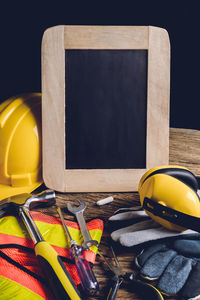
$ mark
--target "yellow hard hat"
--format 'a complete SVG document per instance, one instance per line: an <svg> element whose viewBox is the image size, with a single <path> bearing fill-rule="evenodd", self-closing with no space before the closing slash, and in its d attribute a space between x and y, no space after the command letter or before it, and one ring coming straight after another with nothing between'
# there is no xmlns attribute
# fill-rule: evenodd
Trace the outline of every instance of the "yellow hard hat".
<svg viewBox="0 0 200 300"><path fill-rule="evenodd" d="M41 157L41 93L31 93L29 94L23 94L6 100L0 104L0 200L1 200L10 196L22 193L30 192L37 188L42 182Z"/></svg>
<svg viewBox="0 0 200 300"><path fill-rule="evenodd" d="M138 190L139 192L141 205L150 216L154 220L170 230L179 231L185 230L186 227L200 232L200 200L197 192L198 186L198 182L194 174L189 170L181 166L171 165L154 168L144 174L140 181Z"/></svg>

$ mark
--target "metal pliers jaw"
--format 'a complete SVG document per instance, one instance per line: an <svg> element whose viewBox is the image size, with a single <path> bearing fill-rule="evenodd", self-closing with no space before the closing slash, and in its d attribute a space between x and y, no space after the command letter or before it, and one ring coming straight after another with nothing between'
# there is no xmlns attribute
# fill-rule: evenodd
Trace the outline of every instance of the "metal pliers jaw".
<svg viewBox="0 0 200 300"><path fill-rule="evenodd" d="M115 262L116 267L112 265L105 257L100 254L100 255L104 260L109 268L114 274L114 276L110 279L109 284L109 291L106 300L113 300L116 298L117 292L119 289L123 281L125 281L131 283L131 288L132 292L135 292L139 294L144 298L142 299L153 300L164 300L164 299L160 292L153 286L147 283L145 283L140 280L135 279L135 275L132 273L124 272L122 268L121 267L112 247L111 248L112 252Z"/></svg>
<svg viewBox="0 0 200 300"><path fill-rule="evenodd" d="M125 280L127 272L126 274L122 269L116 256L112 247L111 248L112 252L114 260L115 260L115 266L110 263L105 257L100 254L100 255L104 260L107 265L112 272L113 272L114 276L110 279L108 289L108 294L106 298L106 300L113 300L116 298L117 292L119 289L123 281ZM132 275L134 276L133 273Z"/></svg>

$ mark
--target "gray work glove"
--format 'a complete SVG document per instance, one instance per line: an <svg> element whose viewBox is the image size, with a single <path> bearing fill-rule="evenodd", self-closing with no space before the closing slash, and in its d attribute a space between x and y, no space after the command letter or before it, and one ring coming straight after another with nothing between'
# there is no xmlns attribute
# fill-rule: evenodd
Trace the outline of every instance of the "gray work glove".
<svg viewBox="0 0 200 300"><path fill-rule="evenodd" d="M161 242L159 241L150 247L146 247L135 259L136 264L140 269L139 273L141 277L150 280L158 280L157 288L162 292L170 296L174 296L177 295L185 299L197 299L200 295L200 233L190 235L180 236L174 240L170 239L166 239Z"/></svg>
<svg viewBox="0 0 200 300"><path fill-rule="evenodd" d="M171 238L182 235L196 233L191 230L186 230L180 233L180 232L171 231L165 228L151 219L145 212L141 207L134 207L128 209L124 208L117 210L114 215L109 218L111 231L111 237L115 242L119 242L122 246L131 247L139 245L143 243L148 243L154 241L160 240L164 238L171 237Z"/></svg>

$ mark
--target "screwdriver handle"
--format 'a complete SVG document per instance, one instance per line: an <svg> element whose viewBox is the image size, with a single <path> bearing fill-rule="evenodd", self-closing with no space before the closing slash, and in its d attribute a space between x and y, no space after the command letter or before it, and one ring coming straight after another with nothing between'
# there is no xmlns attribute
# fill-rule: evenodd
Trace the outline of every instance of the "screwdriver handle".
<svg viewBox="0 0 200 300"><path fill-rule="evenodd" d="M43 271L45 276L48 281L57 300L64 299L81 300L81 298L75 284L70 275L66 269L60 257L54 249L48 243L44 241L39 241L35 246L35 253L38 259Z"/></svg>
<svg viewBox="0 0 200 300"><path fill-rule="evenodd" d="M106 300L113 300L117 297L116 296L121 284L121 280L118 276L114 276L113 279L112 277L108 284L108 288L109 290L108 294L106 298Z"/></svg>
<svg viewBox="0 0 200 300"><path fill-rule="evenodd" d="M84 258L83 253L83 247L79 246L78 246L76 241L72 239L71 235L68 229L63 216L62 211L60 207L57 207L57 210L61 219L63 226L65 234L65 235L69 237L70 241L70 254L72 259L74 260L82 288L86 295L90 296L94 296L99 289L99 286L93 271L92 270L89 262Z"/></svg>
<svg viewBox="0 0 200 300"><path fill-rule="evenodd" d="M83 253L83 249L82 247L75 244L76 245L72 245L70 249L71 257L73 259L74 259L78 274L81 284L82 288L86 295L90 296L94 296L99 289L99 286L96 278L89 262L84 258Z"/></svg>

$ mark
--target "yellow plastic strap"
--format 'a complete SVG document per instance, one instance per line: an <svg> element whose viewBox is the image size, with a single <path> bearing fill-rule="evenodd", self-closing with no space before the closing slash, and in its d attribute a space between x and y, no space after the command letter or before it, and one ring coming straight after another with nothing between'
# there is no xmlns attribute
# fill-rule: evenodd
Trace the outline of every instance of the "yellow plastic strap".
<svg viewBox="0 0 200 300"><path fill-rule="evenodd" d="M0 300L9 300L13 299L18 300L43 300L45 299L32 291L21 285L16 282L13 281L2 276L0 276Z"/></svg>

